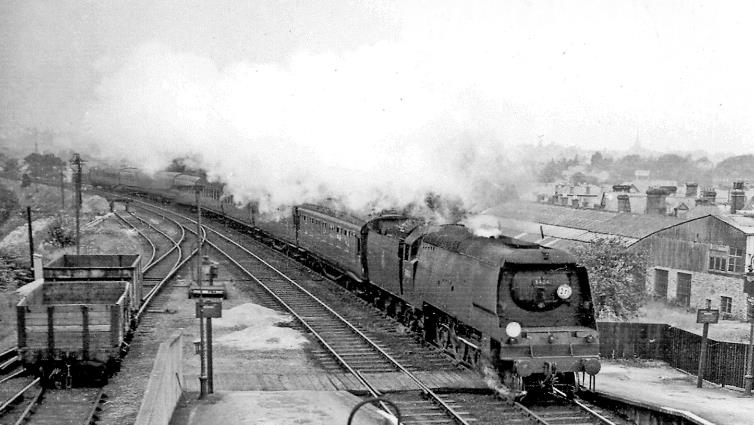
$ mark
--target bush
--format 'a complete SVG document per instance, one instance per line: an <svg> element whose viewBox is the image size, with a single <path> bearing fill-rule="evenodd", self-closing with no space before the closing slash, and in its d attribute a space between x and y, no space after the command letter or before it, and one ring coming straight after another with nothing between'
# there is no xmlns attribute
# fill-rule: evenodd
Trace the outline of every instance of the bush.
<svg viewBox="0 0 754 425"><path fill-rule="evenodd" d="M587 268L596 311L599 318L608 319L628 319L637 315L639 309L647 298L644 280L644 276L647 264L646 254L642 252L627 251L623 242L617 237L595 239L592 243L576 249L576 254L578 262Z"/></svg>
<svg viewBox="0 0 754 425"><path fill-rule="evenodd" d="M10 259L0 255L0 290L13 290L30 280L31 273L28 269L18 267L17 264Z"/></svg>
<svg viewBox="0 0 754 425"><path fill-rule="evenodd" d="M75 223L73 218L67 216L57 215L47 228L48 237L46 241L58 247L63 247L72 246L76 244Z"/></svg>
<svg viewBox="0 0 754 425"><path fill-rule="evenodd" d="M10 216L19 208L18 200L14 192L10 190L6 187L0 184L0 226L7 221Z"/></svg>

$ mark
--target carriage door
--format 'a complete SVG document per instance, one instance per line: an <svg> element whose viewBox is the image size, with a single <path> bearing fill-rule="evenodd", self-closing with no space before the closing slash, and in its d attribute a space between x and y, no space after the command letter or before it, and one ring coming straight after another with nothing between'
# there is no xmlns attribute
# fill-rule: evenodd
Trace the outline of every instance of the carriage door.
<svg viewBox="0 0 754 425"><path fill-rule="evenodd" d="M421 240L418 239L409 245L403 245L402 253L403 255L401 263L402 267L401 286L401 294L403 294L404 283L410 287L413 292L414 287L419 258L418 257Z"/></svg>

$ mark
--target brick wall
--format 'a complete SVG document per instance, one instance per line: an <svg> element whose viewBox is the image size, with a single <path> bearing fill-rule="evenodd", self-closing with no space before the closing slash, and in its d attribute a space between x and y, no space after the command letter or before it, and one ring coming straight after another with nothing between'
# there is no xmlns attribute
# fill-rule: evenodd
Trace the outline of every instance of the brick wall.
<svg viewBox="0 0 754 425"><path fill-rule="evenodd" d="M746 311L747 305L746 296L743 292L743 281L741 276L730 276L721 274L703 273L665 267L650 267L647 274L646 285L648 293L653 294L655 283L655 269L668 270L668 276L667 301L674 301L677 293L678 272L691 274L690 309L704 308L706 299L710 299L712 309L720 309L721 296L731 297L732 301L732 316L737 319L746 319Z"/></svg>

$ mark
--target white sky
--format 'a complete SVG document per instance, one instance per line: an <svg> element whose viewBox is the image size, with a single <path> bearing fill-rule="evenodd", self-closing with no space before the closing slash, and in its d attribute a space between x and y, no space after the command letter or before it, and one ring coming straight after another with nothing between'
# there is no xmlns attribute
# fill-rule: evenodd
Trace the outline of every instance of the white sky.
<svg viewBox="0 0 754 425"><path fill-rule="evenodd" d="M298 55L335 56L344 64L359 62L378 76L374 84L405 84L414 90L412 77L431 80L429 89L438 92L436 101L460 104L472 125L478 117L503 143L532 142L541 134L548 141L575 143L594 148L618 148L635 140L637 133L645 146L662 150L683 148L731 151L754 151L752 60L752 2L698 1L493 1L489 2L255 1L50 1L4 1L0 7L0 95L2 103L2 129L6 134L29 126L79 131L84 111L97 99L96 87L147 43L159 43L166 51L204 58L221 70L239 63L289 65ZM379 45L385 62L376 64L357 55L380 55ZM395 72L395 78L380 78L381 72ZM467 104L455 94L465 92ZM399 74L415 74L403 80Z"/></svg>
<svg viewBox="0 0 754 425"><path fill-rule="evenodd" d="M699 150L737 154L754 152L754 84L752 2L698 1L403 1L387 2L330 0L314 1L58 1L5 0L0 5L0 135L13 135L31 126L69 133L75 150L94 149L153 169L164 165L173 157L193 153L205 167L218 170L240 191L303 186L309 196L341 186L341 193L368 190L343 184L367 176L376 187L439 187L462 194L481 179L502 183L491 176L517 163L506 153L511 146L540 140L595 149L622 150L639 139L644 147L662 151ZM289 196L300 200L301 192Z"/></svg>

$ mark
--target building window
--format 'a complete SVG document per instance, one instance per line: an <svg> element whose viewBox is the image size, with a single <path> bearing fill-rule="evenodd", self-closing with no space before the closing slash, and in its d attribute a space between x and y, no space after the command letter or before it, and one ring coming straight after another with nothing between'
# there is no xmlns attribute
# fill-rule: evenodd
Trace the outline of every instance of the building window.
<svg viewBox="0 0 754 425"><path fill-rule="evenodd" d="M677 287L676 298L679 303L684 306L689 307L690 305L691 281L691 274L678 272L677 277Z"/></svg>
<svg viewBox="0 0 754 425"><path fill-rule="evenodd" d="M743 273L743 250L738 248L730 247L729 254L728 267L728 271L730 272Z"/></svg>
<svg viewBox="0 0 754 425"><path fill-rule="evenodd" d="M709 255L709 270L726 272L731 273L743 273L744 260L743 257L744 252L743 249L732 247L715 245L710 248Z"/></svg>
<svg viewBox="0 0 754 425"><path fill-rule="evenodd" d="M727 271L728 247L723 247L715 246L710 249L709 254L709 270L718 271Z"/></svg>
<svg viewBox="0 0 754 425"><path fill-rule="evenodd" d="M731 314L732 312L732 299L731 297L721 296L720 309L721 313L724 314Z"/></svg>
<svg viewBox="0 0 754 425"><path fill-rule="evenodd" d="M655 290L655 296L662 298L667 298L668 276L668 270L655 269L655 282L654 286Z"/></svg>

